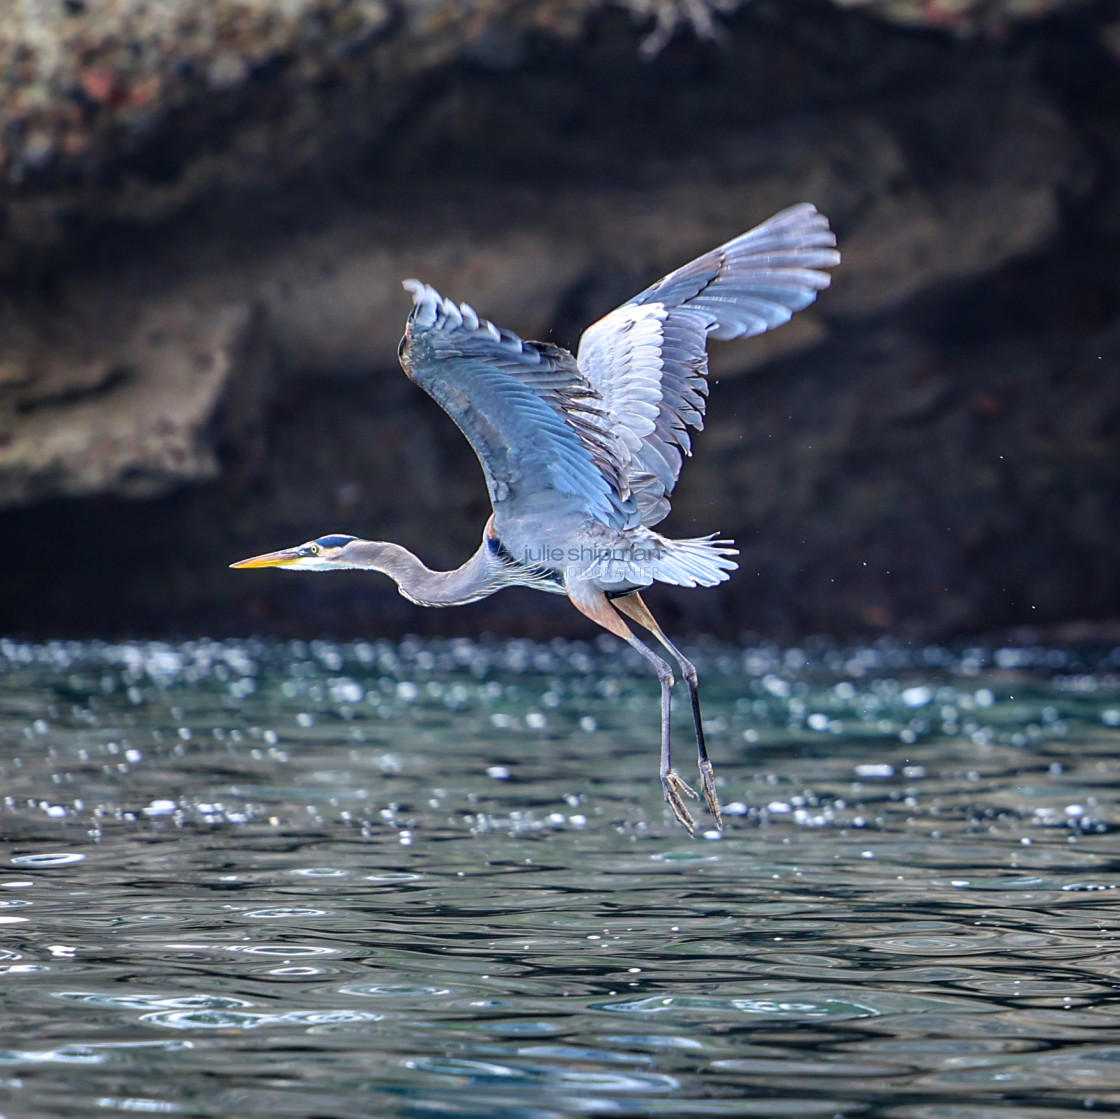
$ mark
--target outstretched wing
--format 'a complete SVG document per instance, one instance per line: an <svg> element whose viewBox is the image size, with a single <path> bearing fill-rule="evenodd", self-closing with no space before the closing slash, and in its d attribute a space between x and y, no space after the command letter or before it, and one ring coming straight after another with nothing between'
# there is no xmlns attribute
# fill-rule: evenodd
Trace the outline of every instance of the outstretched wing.
<svg viewBox="0 0 1120 1119"><path fill-rule="evenodd" d="M758 334L784 323L830 283L830 276L819 269L836 265L840 259L828 221L809 203L788 208L760 225L673 272L586 329L579 344L578 364L586 379L600 394L612 428L630 454L625 478L640 508L642 524L655 525L669 512L669 499L690 446L689 428L702 430L707 391L707 337L725 340Z"/></svg>
<svg viewBox="0 0 1120 1119"><path fill-rule="evenodd" d="M525 341L479 317L471 307L442 298L432 287L410 279L403 286L413 294L414 304L399 351L405 373L439 403L467 438L481 461L493 507L556 516L569 512L619 529L636 518L623 475L623 452L609 427L599 394L586 382L570 352L555 346Z"/></svg>

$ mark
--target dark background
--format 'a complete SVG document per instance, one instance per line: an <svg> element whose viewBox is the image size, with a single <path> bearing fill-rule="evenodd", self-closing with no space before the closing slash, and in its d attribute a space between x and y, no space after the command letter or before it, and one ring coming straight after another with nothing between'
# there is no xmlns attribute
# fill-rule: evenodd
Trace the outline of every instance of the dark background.
<svg viewBox="0 0 1120 1119"><path fill-rule="evenodd" d="M812 201L833 220L845 261L817 305L771 336L715 348L708 420L663 529L673 536L718 531L739 541L741 571L716 590L652 592L650 602L672 632L949 638L1021 628L1068 637L1120 633L1120 386L1120 10L1116 4L1040 4L1028 19L993 4L852 6L759 1L720 15L714 42L683 26L653 60L642 56L651 23L594 2L447 5L442 22L421 6L308 0L302 20L255 22L235 5L176 2L177 35L105 25L94 9L64 2L48 23L63 60L51 69L22 15L0 16L0 49L7 51L0 207L0 632L36 637L212 634L587 633L590 626L561 599L516 590L453 612L412 607L380 576L228 572L229 561L334 531L402 542L433 566L456 566L475 549L488 508L479 467L453 424L401 374L394 355L410 302L398 281L415 274L510 329L574 347L583 326L673 267L793 202Z"/></svg>

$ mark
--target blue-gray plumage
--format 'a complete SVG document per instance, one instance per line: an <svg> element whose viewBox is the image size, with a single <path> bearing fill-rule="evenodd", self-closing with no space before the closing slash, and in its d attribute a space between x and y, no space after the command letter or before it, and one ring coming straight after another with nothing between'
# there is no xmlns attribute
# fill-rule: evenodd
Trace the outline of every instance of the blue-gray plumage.
<svg viewBox="0 0 1120 1119"><path fill-rule="evenodd" d="M661 684L662 730L661 777L665 798L677 819L692 833L695 825L681 794L696 795L671 767L669 723L673 670L629 629L626 617L648 629L679 665L690 695L704 797L719 826L721 811L701 726L695 669L666 638L638 593L654 582L707 587L727 579L737 553L730 541L706 537L673 541L652 529L667 515L684 456L691 453L690 430L702 430L708 386L707 340L749 337L784 323L831 282L824 269L840 262L827 220L809 203L790 208L665 277L585 330L576 356L555 345L524 341L416 280L404 281L414 300L399 355L406 374L442 406L470 442L482 466L493 508L478 551L454 572L433 571L400 545L334 535L237 563L234 567L280 566L296 570L355 568L383 572L395 580L402 595L421 605L442 606L472 602L508 586L520 585L567 595L580 611L633 646L655 667Z"/></svg>

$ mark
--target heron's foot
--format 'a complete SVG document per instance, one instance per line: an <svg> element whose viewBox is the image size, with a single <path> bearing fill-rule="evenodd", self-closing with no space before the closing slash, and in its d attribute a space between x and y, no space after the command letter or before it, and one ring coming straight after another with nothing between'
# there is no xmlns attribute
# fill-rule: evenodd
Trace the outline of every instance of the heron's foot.
<svg viewBox="0 0 1120 1119"><path fill-rule="evenodd" d="M717 793L713 767L711 762L707 757L699 759L699 768L701 776L701 787L708 809L714 818L718 829L722 830L723 824L721 807Z"/></svg>
<svg viewBox="0 0 1120 1119"><path fill-rule="evenodd" d="M674 770L670 770L661 776L665 800L680 824L686 828L690 835L695 835L695 822L682 798L682 793L692 798L697 798L697 794Z"/></svg>

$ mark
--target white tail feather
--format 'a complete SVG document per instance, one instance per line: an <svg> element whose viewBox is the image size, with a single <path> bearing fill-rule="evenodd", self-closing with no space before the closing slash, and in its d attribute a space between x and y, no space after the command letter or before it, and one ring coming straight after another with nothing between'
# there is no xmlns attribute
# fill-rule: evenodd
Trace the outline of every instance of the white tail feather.
<svg viewBox="0 0 1120 1119"><path fill-rule="evenodd" d="M671 584L689 587L700 586L712 586L729 578L729 572L737 569L738 564L728 557L739 555L733 541L716 539L713 534L705 537L680 540L672 540L658 536L658 542L662 551L654 566L653 575L656 580Z"/></svg>

